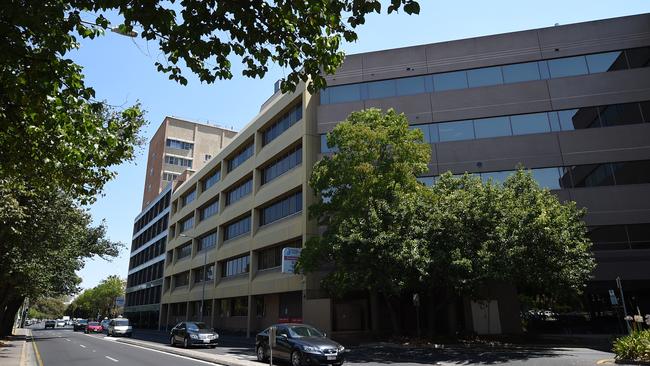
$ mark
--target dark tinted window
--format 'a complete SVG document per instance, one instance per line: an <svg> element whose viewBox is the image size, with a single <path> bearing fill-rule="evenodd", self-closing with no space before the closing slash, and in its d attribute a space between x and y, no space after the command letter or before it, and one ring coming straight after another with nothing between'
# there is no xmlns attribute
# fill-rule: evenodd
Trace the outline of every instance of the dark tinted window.
<svg viewBox="0 0 650 366"><path fill-rule="evenodd" d="M249 271L250 257L251 256L248 255L229 260L222 263L222 269L221 273L222 277L228 277L250 272Z"/></svg>
<svg viewBox="0 0 650 366"><path fill-rule="evenodd" d="M600 127L600 123L597 108L593 107L586 107L578 109L557 111L561 128L563 131L588 128Z"/></svg>
<svg viewBox="0 0 650 366"><path fill-rule="evenodd" d="M212 172L204 182L203 185L203 191L207 190L219 181L221 173L220 168L218 168L213 172Z"/></svg>
<svg viewBox="0 0 650 366"><path fill-rule="evenodd" d="M440 141L443 142L448 141L452 141L467 140L474 139L474 134L473 123L472 119L467 121L461 121L442 123L437 124L439 133Z"/></svg>
<svg viewBox="0 0 650 366"><path fill-rule="evenodd" d="M531 172L534 178L542 188L553 189L561 189L560 178L561 172L559 168L555 167L551 168L544 168L532 169Z"/></svg>
<svg viewBox="0 0 650 366"><path fill-rule="evenodd" d="M268 224L298 212L302 211L302 192L297 192L281 200L261 209L260 216L260 226Z"/></svg>
<svg viewBox="0 0 650 366"><path fill-rule="evenodd" d="M261 270L278 267L281 266L281 260L282 252L283 248L289 247L294 248L301 248L301 239L293 242L264 249L258 252L258 269Z"/></svg>
<svg viewBox="0 0 650 366"><path fill-rule="evenodd" d="M643 160L641 161L635 161L611 163L612 168L617 185L650 183L650 160Z"/></svg>
<svg viewBox="0 0 650 366"><path fill-rule="evenodd" d="M426 92L425 85L425 76L418 76L415 77L396 79L396 85L397 95L410 95L422 93Z"/></svg>
<svg viewBox="0 0 650 366"><path fill-rule="evenodd" d="M638 103L628 103L624 104L618 104L599 107L600 117L603 127L630 124L634 124L642 122L641 110Z"/></svg>
<svg viewBox="0 0 650 366"><path fill-rule="evenodd" d="M252 192L252 178L250 178L244 182L229 190L226 194L226 200L225 205L227 206L232 204L236 202L242 198L248 195Z"/></svg>
<svg viewBox="0 0 650 366"><path fill-rule="evenodd" d="M644 102L641 102L640 105L644 119L645 122L650 122L650 102L648 101Z"/></svg>
<svg viewBox="0 0 650 366"><path fill-rule="evenodd" d="M527 81L535 80L539 80L540 76L537 62L530 62L521 64L507 65L502 67L503 77L505 83L511 83Z"/></svg>
<svg viewBox="0 0 650 366"><path fill-rule="evenodd" d="M550 131L550 127L547 115L546 113L537 113L533 114L517 115L511 117L512 130L514 135L532 134L535 133L548 132Z"/></svg>
<svg viewBox="0 0 650 366"><path fill-rule="evenodd" d="M650 47L644 47L640 48L630 49L625 51L627 56L628 61L631 68L637 68L646 67L650 66Z"/></svg>
<svg viewBox="0 0 650 366"><path fill-rule="evenodd" d="M593 250L607 250L628 249L629 247L627 234L625 225L609 225L605 226L597 226L589 228L588 236L592 240L593 246Z"/></svg>
<svg viewBox="0 0 650 366"><path fill-rule="evenodd" d="M628 235L631 245L632 249L641 249L650 248L650 223L644 223L642 224L633 224L627 225Z"/></svg>
<svg viewBox="0 0 650 366"><path fill-rule="evenodd" d="M588 67L590 73L595 73L619 70L627 68L627 64L624 52L620 51L616 51L614 52L610 52L591 55L587 55L586 59Z"/></svg>
<svg viewBox="0 0 650 366"><path fill-rule="evenodd" d="M584 56L578 56L574 57L571 57L559 59L547 60L551 78L555 78L588 74L587 64Z"/></svg>
<svg viewBox="0 0 650 366"><path fill-rule="evenodd" d="M572 167L571 172L575 188L576 187L588 187L601 186L614 185L614 176L610 164L587 164Z"/></svg>
<svg viewBox="0 0 650 366"><path fill-rule="evenodd" d="M262 137L263 145L268 144L287 130L302 118L302 103L299 103L281 116L281 117L265 129L262 133Z"/></svg>
<svg viewBox="0 0 650 366"><path fill-rule="evenodd" d="M474 120L474 124L476 136L476 138L485 138L501 136L508 136L512 135L509 118L507 117L496 117L492 118L487 118Z"/></svg>
<svg viewBox="0 0 650 366"><path fill-rule="evenodd" d="M436 92L448 90L468 88L467 80L466 71L458 71L456 72L452 72L437 74L433 75L434 89Z"/></svg>
<svg viewBox="0 0 650 366"><path fill-rule="evenodd" d="M253 143L251 143L247 146L236 155L228 160L228 170L229 172L233 170L250 158L253 154L254 147Z"/></svg>
<svg viewBox="0 0 650 366"><path fill-rule="evenodd" d="M385 80L381 81L370 82L366 83L367 87L368 97L370 99L382 98L391 97L396 95L396 85L395 80Z"/></svg>
<svg viewBox="0 0 650 366"><path fill-rule="evenodd" d="M502 84L503 80L500 67L486 67L488 68L475 69L467 71L467 78L469 87L476 87Z"/></svg>
<svg viewBox="0 0 650 366"><path fill-rule="evenodd" d="M278 158L268 166L262 169L261 184L264 184L276 178L302 163L302 150L301 146L297 146Z"/></svg>

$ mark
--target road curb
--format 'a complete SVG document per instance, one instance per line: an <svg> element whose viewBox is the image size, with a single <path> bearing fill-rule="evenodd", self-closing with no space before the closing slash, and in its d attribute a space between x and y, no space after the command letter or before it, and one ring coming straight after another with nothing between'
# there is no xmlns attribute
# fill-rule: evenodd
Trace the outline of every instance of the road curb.
<svg viewBox="0 0 650 366"><path fill-rule="evenodd" d="M227 356L201 353L190 350L181 349L172 347L171 346L125 338L119 338L115 341L133 345L158 351L203 361L225 366L252 366L254 365L258 366L261 364L257 362L234 359Z"/></svg>

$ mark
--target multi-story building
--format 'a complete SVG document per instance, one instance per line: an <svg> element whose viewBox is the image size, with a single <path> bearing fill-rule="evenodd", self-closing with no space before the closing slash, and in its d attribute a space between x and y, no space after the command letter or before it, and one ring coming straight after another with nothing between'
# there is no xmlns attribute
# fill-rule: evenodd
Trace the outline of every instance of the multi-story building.
<svg viewBox="0 0 650 366"><path fill-rule="evenodd" d="M150 142L142 212L134 219L133 235L127 280L124 314L129 317L138 328L154 328L158 326L163 267L165 257L169 214L172 190L185 180L195 169L199 169L231 141L236 132L220 127L183 120L167 116Z"/></svg>
<svg viewBox="0 0 650 366"><path fill-rule="evenodd" d="M188 169L195 171L200 169L219 151L231 141L236 134L233 130L218 126L190 121L168 116L163 121L149 143L149 147L142 207L149 205L171 181Z"/></svg>
<svg viewBox="0 0 650 366"><path fill-rule="evenodd" d="M319 289L318 277L279 273L280 248L299 245L319 231L307 218L307 208L315 198L307 183L314 162L329 150L324 142L326 134L353 111L373 107L403 111L413 126L423 131L432 155L429 172L419 179L430 185L441 172L472 173L501 181L521 163L532 171L537 180L564 200L572 200L589 211L586 217L598 265L585 298L593 317L609 313L609 289L614 289L616 276L622 278L628 300L647 312L650 308L650 192L650 14L639 15L347 56L337 74L327 77L329 87L313 96L301 84L295 93L274 96L225 149L173 193L160 323L168 326L181 319L201 319L219 328L256 330L281 319L300 319L330 331L363 331L375 326L385 313L371 303L365 294L343 299L331 299ZM499 302L484 315L466 298L448 309L450 330L517 332L519 309L508 286L495 288L492 294ZM484 329L480 316L498 316L498 327ZM407 319L416 312L406 302L401 308Z"/></svg>

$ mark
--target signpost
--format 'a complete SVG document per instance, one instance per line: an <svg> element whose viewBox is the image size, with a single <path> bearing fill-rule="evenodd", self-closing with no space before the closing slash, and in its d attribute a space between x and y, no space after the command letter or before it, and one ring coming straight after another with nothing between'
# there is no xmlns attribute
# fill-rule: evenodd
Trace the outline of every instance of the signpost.
<svg viewBox="0 0 650 366"><path fill-rule="evenodd" d="M281 271L282 273L295 274L295 265L300 256L302 248L287 247L282 249L282 258Z"/></svg>
<svg viewBox="0 0 650 366"><path fill-rule="evenodd" d="M270 366L273 366L273 349L276 345L276 341L277 329L275 326L273 326L269 328L269 342L270 362Z"/></svg>

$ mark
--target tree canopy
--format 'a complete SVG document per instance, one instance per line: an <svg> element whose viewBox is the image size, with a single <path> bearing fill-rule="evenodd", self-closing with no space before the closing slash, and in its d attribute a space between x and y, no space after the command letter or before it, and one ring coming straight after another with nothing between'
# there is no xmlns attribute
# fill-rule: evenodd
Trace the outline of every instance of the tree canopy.
<svg viewBox="0 0 650 366"><path fill-rule="evenodd" d="M585 212L572 202L562 202L550 191L540 188L530 173L521 168L501 184L468 174L456 178L450 173L442 174L431 188L418 182L417 176L427 172L430 155L430 145L423 143L421 131L409 128L407 118L390 110L385 114L375 108L353 113L327 136L327 145L336 151L316 163L309 184L320 196L320 200L309 208L309 213L324 229L323 235L307 240L298 263L306 272L328 269L323 284L335 297L356 291L384 294L390 309L391 299L402 294L416 292L435 293L438 301L444 303L449 296L464 295L474 298L481 297L479 289L491 283L509 283L525 294L542 294L555 298L575 296L582 291L595 266L583 218Z"/></svg>
<svg viewBox="0 0 650 366"><path fill-rule="evenodd" d="M124 296L125 290L125 281L118 276L112 275L103 280L96 286L92 288L84 290L78 297L73 300L66 310L66 314L74 317L93 318L98 315L108 317L117 316L117 308L115 304L116 298Z"/></svg>

